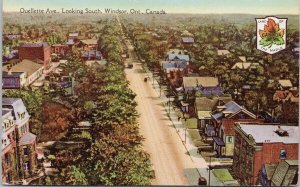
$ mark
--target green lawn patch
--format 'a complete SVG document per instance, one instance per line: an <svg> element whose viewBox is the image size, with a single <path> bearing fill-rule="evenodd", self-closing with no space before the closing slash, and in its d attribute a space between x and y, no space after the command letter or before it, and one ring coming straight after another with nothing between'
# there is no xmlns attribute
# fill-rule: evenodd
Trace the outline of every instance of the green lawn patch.
<svg viewBox="0 0 300 187"><path fill-rule="evenodd" d="M198 125L196 124L198 123L197 120L198 122L197 118L191 118L187 119L187 120L183 122L185 127L189 129L197 129Z"/></svg>
<svg viewBox="0 0 300 187"><path fill-rule="evenodd" d="M214 174L221 182L232 181L234 180L230 173L229 173L228 169L213 169L212 171Z"/></svg>

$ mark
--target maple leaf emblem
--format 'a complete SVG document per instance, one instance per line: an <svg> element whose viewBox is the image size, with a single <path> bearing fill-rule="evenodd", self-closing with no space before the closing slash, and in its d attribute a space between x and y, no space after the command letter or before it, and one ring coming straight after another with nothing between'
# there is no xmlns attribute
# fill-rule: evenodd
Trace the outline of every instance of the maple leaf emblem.
<svg viewBox="0 0 300 187"><path fill-rule="evenodd" d="M266 25L264 25L264 29L263 30L259 30L259 34L261 37L261 41L260 39L259 44L265 47L267 46L270 48L273 44L276 45L280 45L284 44L284 38L283 40L284 33L284 29L280 29L279 24L274 21L273 19L269 18Z"/></svg>

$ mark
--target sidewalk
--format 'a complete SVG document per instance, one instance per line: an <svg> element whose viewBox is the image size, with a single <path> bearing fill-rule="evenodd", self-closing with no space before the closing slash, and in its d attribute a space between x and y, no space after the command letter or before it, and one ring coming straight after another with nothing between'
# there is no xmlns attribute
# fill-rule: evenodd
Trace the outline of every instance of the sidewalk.
<svg viewBox="0 0 300 187"><path fill-rule="evenodd" d="M178 118L172 106L170 108L169 118L173 124L177 131L177 132L192 160L195 164L195 169L196 167L198 171L201 176L206 178L208 183L209 176L208 165L209 165L201 155L197 153L197 149L198 148L193 145L192 140L187 131L185 133L185 128L182 123L182 121L178 121ZM224 184L217 179L212 172L211 170L210 172L210 185L213 186L224 186ZM155 77L153 82L153 78L151 75L151 80L148 81L149 84L152 84L152 88L156 91L158 98L160 94L160 90L159 85ZM169 106L167 103L169 100L162 91L160 99L161 99L164 105L167 112L169 112ZM218 165L221 163L217 162L212 162L211 165ZM148 76L150 72L146 71L145 70ZM185 141L185 137L186 139L186 144Z"/></svg>

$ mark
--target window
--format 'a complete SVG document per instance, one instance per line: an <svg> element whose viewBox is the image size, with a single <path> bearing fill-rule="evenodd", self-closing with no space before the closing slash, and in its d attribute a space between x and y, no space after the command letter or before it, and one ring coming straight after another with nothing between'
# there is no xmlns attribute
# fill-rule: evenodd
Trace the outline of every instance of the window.
<svg viewBox="0 0 300 187"><path fill-rule="evenodd" d="M29 152L27 147L26 147L24 148L23 149L24 155L27 156L29 155Z"/></svg>
<svg viewBox="0 0 300 187"><path fill-rule="evenodd" d="M9 153L6 153L5 156L5 162L7 166L10 166L10 157Z"/></svg>
<svg viewBox="0 0 300 187"><path fill-rule="evenodd" d="M10 183L11 179L10 174L9 172L6 176L6 182L9 183Z"/></svg>
<svg viewBox="0 0 300 187"><path fill-rule="evenodd" d="M286 159L287 155L286 150L282 149L280 151L280 159Z"/></svg>
<svg viewBox="0 0 300 187"><path fill-rule="evenodd" d="M29 169L29 162L24 162L24 171L28 171Z"/></svg>
<svg viewBox="0 0 300 187"><path fill-rule="evenodd" d="M229 136L228 139L228 143L232 143L233 140L231 136Z"/></svg>

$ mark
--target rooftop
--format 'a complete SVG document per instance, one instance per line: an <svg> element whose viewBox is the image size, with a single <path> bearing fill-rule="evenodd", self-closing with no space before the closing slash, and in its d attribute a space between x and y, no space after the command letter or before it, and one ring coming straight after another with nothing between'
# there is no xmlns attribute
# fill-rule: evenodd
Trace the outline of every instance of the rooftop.
<svg viewBox="0 0 300 187"><path fill-rule="evenodd" d="M21 99L19 98L9 98L3 97L2 100L2 105L11 105L17 101Z"/></svg>
<svg viewBox="0 0 300 187"><path fill-rule="evenodd" d="M183 37L181 38L182 42L187 43L194 43L194 38L190 37Z"/></svg>
<svg viewBox="0 0 300 187"><path fill-rule="evenodd" d="M87 45L97 45L98 44L98 40L96 39L88 39L84 40L81 40L81 42Z"/></svg>
<svg viewBox="0 0 300 187"><path fill-rule="evenodd" d="M288 79L284 79L286 80L282 79L278 81L281 86L286 87L293 87L291 81Z"/></svg>
<svg viewBox="0 0 300 187"><path fill-rule="evenodd" d="M14 63L16 64L12 66L10 70L11 70L12 73L21 72L26 72L29 77L31 75L38 70L43 67L43 64L37 63L30 60L25 59L20 62L18 61L20 60L14 60L14 61L19 63ZM4 72L8 72L7 66L8 67L9 65L10 64L3 66L2 71Z"/></svg>
<svg viewBox="0 0 300 187"><path fill-rule="evenodd" d="M230 101L224 105L225 107L225 109L223 111L214 113L212 116L217 120L221 120L223 118L223 114L226 114L224 113L231 115L231 116L243 110L245 113L254 118L256 117L255 115L247 110L243 107L239 105L235 102L234 101Z"/></svg>
<svg viewBox="0 0 300 187"><path fill-rule="evenodd" d="M287 131L289 135L287 136L280 136L275 132L278 128L278 125L274 125L254 124L240 124L241 129L247 134L252 136L254 139L256 143L267 143L282 142L288 144L300 143L299 142L299 137L300 139L299 132L299 127L297 126L280 126L283 130Z"/></svg>
<svg viewBox="0 0 300 187"><path fill-rule="evenodd" d="M180 55L172 54L168 54L168 60L180 60L189 61L189 55L183 55L185 54Z"/></svg>
<svg viewBox="0 0 300 187"><path fill-rule="evenodd" d="M218 86L219 82L218 83L218 78L214 77L183 77L183 84L185 88L190 87L195 87L199 86L208 87L214 87Z"/></svg>
<svg viewBox="0 0 300 187"><path fill-rule="evenodd" d="M28 43L20 44L20 47L45 47L49 46L48 43L44 42L42 43Z"/></svg>
<svg viewBox="0 0 300 187"><path fill-rule="evenodd" d="M220 56L221 55L226 55L231 53L227 50L217 50L218 55Z"/></svg>
<svg viewBox="0 0 300 187"><path fill-rule="evenodd" d="M184 51L180 49L169 49L169 52L168 50L167 55L172 54L179 55L184 54Z"/></svg>
<svg viewBox="0 0 300 187"><path fill-rule="evenodd" d="M256 63L253 63L243 62L239 62L235 63L235 65L230 69L249 69L251 67L255 68L256 67L260 64Z"/></svg>
<svg viewBox="0 0 300 187"><path fill-rule="evenodd" d="M69 33L69 36L79 36L79 33Z"/></svg>

